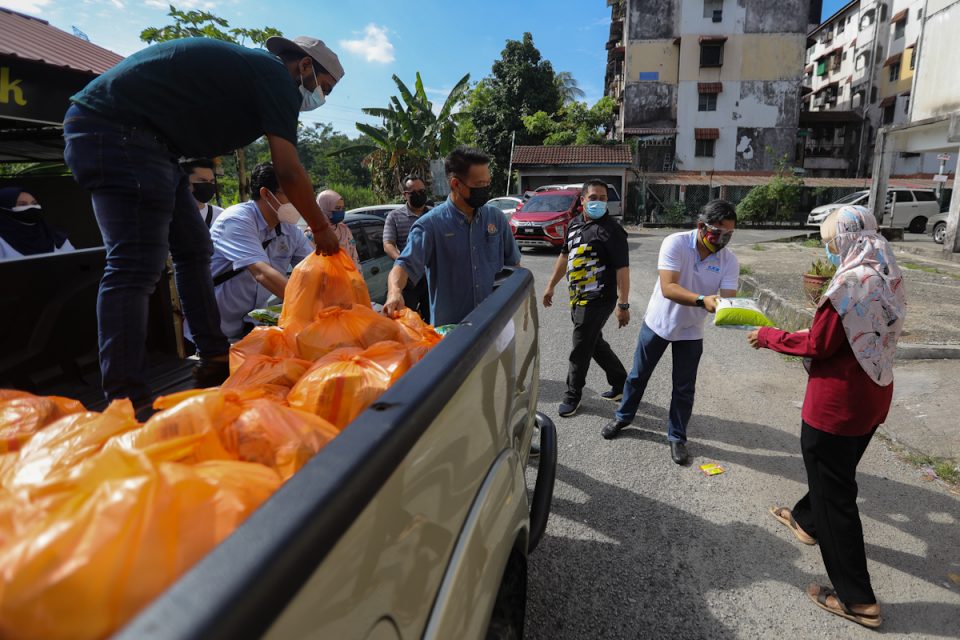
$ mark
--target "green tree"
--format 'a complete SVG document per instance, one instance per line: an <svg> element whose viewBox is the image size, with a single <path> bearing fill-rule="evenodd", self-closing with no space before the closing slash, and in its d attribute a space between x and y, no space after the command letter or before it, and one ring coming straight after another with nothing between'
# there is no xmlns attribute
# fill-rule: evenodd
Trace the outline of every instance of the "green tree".
<svg viewBox="0 0 960 640"><path fill-rule="evenodd" d="M736 207L738 219L756 224L771 221L782 223L791 219L798 209L804 184L803 180L794 174L790 165L788 156L784 155L776 164L776 171L769 183L754 187ZM767 147L767 152L773 154L773 148Z"/></svg>
<svg viewBox="0 0 960 640"><path fill-rule="evenodd" d="M562 103L565 105L579 101L581 101L586 97L586 93L579 87L579 84L573 76L571 72L565 71L555 73L555 80L560 96Z"/></svg>
<svg viewBox="0 0 960 640"><path fill-rule="evenodd" d="M530 33L524 33L522 40L508 40L498 60L494 62L491 74L475 87L466 101L464 111L471 122L470 127L461 127L461 136L472 136L476 147L492 156L491 168L494 193L502 192L506 186L512 134L516 133L516 145L535 145L543 143L543 136L526 131L522 117L540 112L554 114L563 104L551 62L543 59Z"/></svg>
<svg viewBox="0 0 960 640"><path fill-rule="evenodd" d="M430 181L429 161L444 156L456 146L459 124L465 117L464 113L454 111L468 89L469 74L465 75L453 88L437 113L433 112L433 104L427 97L420 73L418 71L413 93L397 75L392 76L401 96L391 96L389 106L384 108L364 108L362 112L382 119L382 125L376 126L357 122L357 128L370 139L373 143L353 145L333 153L338 156L363 151L367 153L364 162L370 169L373 191L384 200L392 200L402 192L401 180L404 175L412 173L422 176L429 187Z"/></svg>
<svg viewBox="0 0 960 640"><path fill-rule="evenodd" d="M244 45L248 42L262 47L269 37L283 35L280 31L272 26L260 29L240 28L230 27L227 20L207 11L183 11L170 4L168 15L174 23L160 27L148 27L140 33L140 40L150 44L191 37L205 37ZM249 192L247 174L244 168L246 164L244 148L235 150L238 199L244 198Z"/></svg>
<svg viewBox="0 0 960 640"><path fill-rule="evenodd" d="M616 105L610 97L604 96L592 108L581 102L573 102L565 105L552 116L543 111L521 118L527 132L543 139L544 145L574 145L601 144L605 142L605 131L612 121Z"/></svg>

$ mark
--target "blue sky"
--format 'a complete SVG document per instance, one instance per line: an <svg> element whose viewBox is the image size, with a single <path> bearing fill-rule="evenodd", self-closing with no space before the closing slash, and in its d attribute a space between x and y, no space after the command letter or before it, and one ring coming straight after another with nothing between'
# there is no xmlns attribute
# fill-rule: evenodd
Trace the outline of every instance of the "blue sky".
<svg viewBox="0 0 960 640"><path fill-rule="evenodd" d="M475 81L487 75L507 39L518 39L529 30L542 54L552 62L556 71L571 71L592 104L602 96L610 11L604 0L480 0L476 1L424 0L415 3L392 0L175 0L0 0L1 6L40 17L69 32L76 26L94 42L125 56L145 46L137 38L144 27L168 24L167 1L182 9L205 9L227 19L232 26L253 27L274 26L288 36L312 35L325 41L339 56L347 73L323 107L303 117L305 121L328 121L338 130L355 136L355 121L376 122L360 112L360 107L385 106L397 90L390 76L396 74L411 86L419 69L431 98L438 106L456 81L468 72ZM825 0L824 15L829 15L845 3L840 0Z"/></svg>

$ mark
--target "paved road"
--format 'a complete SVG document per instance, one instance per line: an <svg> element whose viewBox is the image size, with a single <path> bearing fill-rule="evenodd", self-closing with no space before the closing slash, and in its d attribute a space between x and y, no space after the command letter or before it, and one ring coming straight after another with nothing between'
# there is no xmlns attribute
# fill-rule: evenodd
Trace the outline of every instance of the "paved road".
<svg viewBox="0 0 960 640"><path fill-rule="evenodd" d="M693 467L680 468L670 461L665 438L665 410L669 403L670 358L666 355L650 384L635 426L610 443L598 434L615 407L598 396L605 388L602 373L592 366L580 413L572 419L559 419L555 409L563 394L569 343L569 313L562 305L541 311L541 408L557 422L560 440L558 479L548 532L530 561L527 637L548 639L619 638L876 638L875 633L816 609L801 591L806 583L827 581L817 548L800 545L766 513L769 505L793 503L805 489L805 475L799 453L799 423L805 376L800 364L768 351L755 352L747 347L743 331L707 328L694 415L689 430ZM900 462L882 443L874 440L860 467L859 484L869 566L883 610L885 637L960 638L960 585L952 583L948 574L960 574L960 500L939 486L922 482L916 470ZM663 231L650 235L631 233L633 317L629 328L604 333L627 365L632 355L642 313L653 287L657 252ZM524 253L523 264L532 270L541 289L556 258L553 253ZM705 462L718 462L728 470L722 475L706 478L695 467ZM740 246L763 239L752 233L736 239Z"/></svg>

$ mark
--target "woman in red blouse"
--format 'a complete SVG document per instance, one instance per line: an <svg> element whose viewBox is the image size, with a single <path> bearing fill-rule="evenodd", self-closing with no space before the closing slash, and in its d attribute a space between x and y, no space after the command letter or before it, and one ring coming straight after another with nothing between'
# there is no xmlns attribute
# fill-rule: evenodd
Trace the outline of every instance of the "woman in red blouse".
<svg viewBox="0 0 960 640"><path fill-rule="evenodd" d="M847 206L830 215L820 227L828 259L839 267L824 294L810 329L794 333L766 327L750 333L747 339L755 349L766 348L785 354L810 358L809 379L802 411L801 447L808 480L808 492L793 508L773 507L770 512L804 544L819 544L824 564L833 586L809 585L805 592L819 607L873 629L881 625L880 608L873 593L867 568L862 527L857 506L856 468L877 427L886 419L893 395L893 359L907 309L900 270L885 239L878 234L875 217L865 207Z"/></svg>

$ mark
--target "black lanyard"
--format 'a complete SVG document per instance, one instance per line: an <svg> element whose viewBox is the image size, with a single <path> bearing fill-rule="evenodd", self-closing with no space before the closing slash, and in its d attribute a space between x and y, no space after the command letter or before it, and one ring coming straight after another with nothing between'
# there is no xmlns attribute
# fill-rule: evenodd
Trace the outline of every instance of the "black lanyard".
<svg viewBox="0 0 960 640"><path fill-rule="evenodd" d="M218 286L231 279L245 272L248 269L244 268L243 269L231 270L221 273L213 278L213 282L214 286ZM282 235L281 225L277 223L275 235L262 242L262 247L265 251L271 243Z"/></svg>

